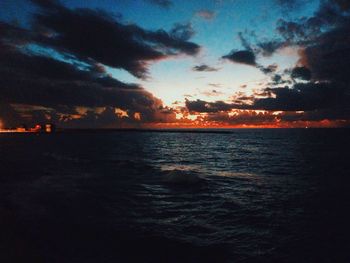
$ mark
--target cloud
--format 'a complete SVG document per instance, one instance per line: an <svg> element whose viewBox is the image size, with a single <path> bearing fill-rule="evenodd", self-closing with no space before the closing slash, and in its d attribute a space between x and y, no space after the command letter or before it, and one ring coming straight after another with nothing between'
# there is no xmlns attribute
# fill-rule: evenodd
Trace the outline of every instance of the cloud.
<svg viewBox="0 0 350 263"><path fill-rule="evenodd" d="M304 67L297 67L293 68L291 75L292 78L296 79L296 78L304 80L310 80L311 78L311 72L308 68Z"/></svg>
<svg viewBox="0 0 350 263"><path fill-rule="evenodd" d="M310 69L315 79L326 81L330 81L344 83L348 82L348 77L350 73L349 65L350 61L350 41L348 37L350 30L350 20L341 26L321 35L317 40L319 40L313 45L307 46L301 53L301 63Z"/></svg>
<svg viewBox="0 0 350 263"><path fill-rule="evenodd" d="M191 23L186 23L182 24L180 23L176 23L172 29L170 31L170 36L174 39L183 40L181 41L186 41L188 40L195 35L195 32L193 28Z"/></svg>
<svg viewBox="0 0 350 263"><path fill-rule="evenodd" d="M261 65L257 66L264 74L270 74L276 72L277 68L278 70L278 65L276 64L272 64L266 67L260 66Z"/></svg>
<svg viewBox="0 0 350 263"><path fill-rule="evenodd" d="M239 32L238 34L238 38L244 48L248 51L254 52L253 51L253 49L251 44L243 34L243 32ZM250 32L250 35L255 34L254 32ZM246 31L245 33L247 33Z"/></svg>
<svg viewBox="0 0 350 263"><path fill-rule="evenodd" d="M197 11L196 14L197 16L202 18L206 20L213 20L215 18L216 14L215 12L210 10L204 9Z"/></svg>
<svg viewBox="0 0 350 263"><path fill-rule="evenodd" d="M266 56L270 56L274 51L272 46L268 46L267 42L266 41L266 45L262 43L257 44L261 46L254 47L243 37L242 33L239 33L239 37L242 44L246 49L247 50L236 51L238 50L233 50L227 55L221 57L224 59L226 59L231 61L232 62L256 67L258 69L265 74L269 75L270 74L276 72L278 65L276 64L272 64L268 66L267 67L257 63L256 60L258 54L262 53Z"/></svg>
<svg viewBox="0 0 350 263"><path fill-rule="evenodd" d="M307 44L320 34L322 21L319 18L314 17L310 18L303 18L298 21L286 21L283 19L278 20L277 25L277 31L284 39L286 44Z"/></svg>
<svg viewBox="0 0 350 263"><path fill-rule="evenodd" d="M262 65L257 63L256 60L257 56L261 54L266 57L271 55L278 49L285 45L285 41L272 40L274 41L257 42L256 44L252 44L248 37L252 38L256 38L256 35L254 31L250 31L245 30L247 31L238 33L238 38L245 50L238 51L233 49L228 55L226 55L221 58L227 59L233 62L238 63L254 66L259 69L265 74L271 74L277 70L277 65L273 64L266 67Z"/></svg>
<svg viewBox="0 0 350 263"><path fill-rule="evenodd" d="M190 24L177 24L168 32L161 29L153 31L144 29L134 24L126 24L110 14L99 10L83 9L70 9L53 0L31 0L39 7L38 12L33 14L33 22L30 26L23 28L0 21L0 103L2 107L0 113L1 122L10 125L26 122L31 123L47 120L56 121L60 126L71 127L107 127L118 126L121 122L132 125L136 125L152 122L173 121L177 117L173 111L164 107L162 101L139 85L131 83L125 83L111 76L107 71L107 67L123 69L140 78L147 77L149 64L159 60L181 55L195 56L201 47L189 40L195 33ZM119 110L126 114L118 115ZM167 1L156 1L161 4ZM76 110L84 109L85 113Z"/></svg>
<svg viewBox="0 0 350 263"><path fill-rule="evenodd" d="M350 119L350 91L348 77L350 73L349 65L350 61L350 42L349 38L350 30L350 14L344 10L349 10L350 6L347 1L328 0L321 3L314 16L288 21L280 19L277 24L277 31L283 40L271 40L256 44L263 54L270 55L283 46L300 46L300 59L297 66L288 72L284 72L283 77L289 77L293 79L294 85L290 87L275 87L286 82L279 73L272 76L272 87L264 90L271 95L266 98L256 98L252 104L246 106L251 109L286 111L305 111L304 120L308 118L321 120L326 118L333 119ZM279 1L283 5L293 6L297 1ZM257 65L263 72L268 74L275 73L267 68ZM260 53L254 49L255 54Z"/></svg>
<svg viewBox="0 0 350 263"><path fill-rule="evenodd" d="M192 101L186 99L186 100L185 104L189 112L204 113L214 113L224 111L229 111L232 109L236 108L240 108L240 106L235 104L229 104L222 101L210 102L205 101L197 99L198 100Z"/></svg>
<svg viewBox="0 0 350 263"><path fill-rule="evenodd" d="M224 59L230 60L232 62L249 65L252 66L256 66L256 59L255 54L251 51L246 50L238 51L232 50L229 54L222 57Z"/></svg>
<svg viewBox="0 0 350 263"><path fill-rule="evenodd" d="M53 0L32 0L39 8L39 12L34 15L33 23L25 28L0 22L0 120L7 126L18 125L29 120L33 122L51 120L68 127L120 127L117 125L137 125L147 123L163 122L176 123L175 109L164 107L162 101L139 85L120 81L109 74L107 68L116 68L125 70L137 77L143 79L147 78L149 66L157 61L182 55L195 56L202 47L189 40L196 34L191 23L176 24L169 30L147 30L135 24L125 23L120 19L100 10L80 9L70 9ZM350 90L348 78L350 74L350 43L349 39L350 31L349 2L342 0L326 0L321 3L319 10L313 16L289 21L282 19L277 22L277 32L280 36L254 43L254 35L251 31L248 38L239 33L242 50L234 50L222 57L232 62L256 67L271 78L270 86L252 95L242 94L233 98L230 102L219 101L209 102L202 100L185 101L184 112L203 113L200 120L227 123L272 123L278 121L318 121L327 119L341 121L350 119ZM280 73L276 65L263 66L257 62L257 57L270 56L279 49L291 45L300 47L300 60L295 68ZM193 66L194 71L211 72L220 70L205 64ZM216 89L205 91L206 96L217 96L220 92ZM161 6L170 7L170 1L151 1ZM298 1L289 2L280 0L280 4L290 8ZM203 13L201 17L209 19L210 15ZM256 112L262 109L263 113Z"/></svg>
<svg viewBox="0 0 350 263"><path fill-rule="evenodd" d="M222 84L218 83L208 83L208 85L215 88L219 88L222 87Z"/></svg>
<svg viewBox="0 0 350 263"><path fill-rule="evenodd" d="M286 81L282 80L282 76L278 74L274 74L271 79L272 80L274 85L282 84Z"/></svg>
<svg viewBox="0 0 350 263"><path fill-rule="evenodd" d="M16 32L32 33L1 22L0 28L3 33L0 38L0 91L1 95L0 100L1 109L0 114L1 121L7 126L14 126L20 123L34 123L45 120L55 121L62 126L82 124L92 119L92 112L88 115L81 115L78 119L72 116L78 114L75 107L81 107L93 109L99 107L113 109L118 108L128 113L128 122L135 122L134 114L139 113L142 123L163 119L163 106L161 100L155 97L137 84L124 83L110 76L101 64L94 64L90 61L83 68L80 63L58 60L54 57L33 52L26 47L32 43L31 38L23 39ZM100 122L92 122L91 125L105 124L100 120L107 120L101 113L95 112L93 117ZM122 119L115 114L115 118L108 118L116 126L114 119ZM25 111L26 117L22 117L21 111ZM18 105L22 105L20 110Z"/></svg>
<svg viewBox="0 0 350 263"><path fill-rule="evenodd" d="M224 93L214 89L213 90L209 90L201 92L201 94L202 94L208 97L214 97L219 96L224 94Z"/></svg>
<svg viewBox="0 0 350 263"><path fill-rule="evenodd" d="M304 0L275 0L276 3L281 7L282 7L283 11L293 11L297 10L301 8L304 3L305 5L306 1Z"/></svg>
<svg viewBox="0 0 350 263"><path fill-rule="evenodd" d="M139 96L147 93L139 86L135 84L127 84L111 77L98 67L89 67L84 69L80 69L76 66L67 62L60 61L47 56L31 54L26 53L14 46L5 45L6 48L0 52L0 79L1 99L13 103L17 103L48 106L49 107L59 105L96 107L108 105L119 106L124 103L124 109L131 105L117 96L128 93L132 96ZM130 100L137 99L135 97Z"/></svg>
<svg viewBox="0 0 350 263"><path fill-rule="evenodd" d="M187 41L193 34L188 25L176 25L174 29L169 33L163 30L152 31L146 30L134 24L124 24L116 19L111 15L102 11L87 9L76 9L72 10L65 7L52 0L48 1L32 0L43 10L35 16L35 27L40 29L40 34L35 40L39 43L53 48L63 53L72 53L76 58L89 62L97 62L116 68L125 69L135 76L143 79L147 73L147 66L151 62L182 54L191 55L196 55L200 48L197 44Z"/></svg>
<svg viewBox="0 0 350 263"><path fill-rule="evenodd" d="M209 102L201 100L192 101L186 100L186 107L190 111L206 113L211 112L229 111L234 109L249 110L285 111L305 111L324 110L334 108L343 108L347 105L350 98L350 95L343 97L339 97L342 93L342 89L333 87L327 84L303 83L297 83L291 88L287 87L267 88L263 91L264 98L260 98L255 95L251 97L242 96L235 99L235 103L228 103L221 101L213 102ZM350 110L348 106L347 111L349 114Z"/></svg>
<svg viewBox="0 0 350 263"><path fill-rule="evenodd" d="M281 48L285 45L284 41L272 40L270 41L269 41L257 43L257 45L260 50L259 50L262 54L264 56L268 57L272 55L275 51Z"/></svg>
<svg viewBox="0 0 350 263"><path fill-rule="evenodd" d="M201 72L215 72L219 70L218 68L212 67L208 65L204 64L202 64L200 65L195 66L191 69L194 71Z"/></svg>
<svg viewBox="0 0 350 263"><path fill-rule="evenodd" d="M350 2L347 0L335 0L333 1L339 5L337 6L340 6L342 10L349 10L350 8Z"/></svg>
<svg viewBox="0 0 350 263"><path fill-rule="evenodd" d="M331 107L335 105L341 101L337 101L337 95L333 87L325 84L303 83L299 83L290 88L286 87L270 88L265 89L265 91L270 92L272 96L268 98L255 99L251 109L262 110L285 111L310 111L318 109L323 109Z"/></svg>

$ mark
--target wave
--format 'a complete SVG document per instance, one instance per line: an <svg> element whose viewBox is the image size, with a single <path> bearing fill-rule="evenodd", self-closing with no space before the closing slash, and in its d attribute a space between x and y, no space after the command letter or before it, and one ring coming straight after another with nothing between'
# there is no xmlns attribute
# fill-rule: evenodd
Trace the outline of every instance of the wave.
<svg viewBox="0 0 350 263"><path fill-rule="evenodd" d="M205 182L205 178L204 178L198 173L194 171L184 170L174 169L176 170L164 171L163 181L166 183L178 185L196 185L201 184Z"/></svg>
<svg viewBox="0 0 350 263"><path fill-rule="evenodd" d="M216 174L217 176L222 177L240 178L255 178L256 176L256 175L252 173L242 172L223 171L217 171Z"/></svg>

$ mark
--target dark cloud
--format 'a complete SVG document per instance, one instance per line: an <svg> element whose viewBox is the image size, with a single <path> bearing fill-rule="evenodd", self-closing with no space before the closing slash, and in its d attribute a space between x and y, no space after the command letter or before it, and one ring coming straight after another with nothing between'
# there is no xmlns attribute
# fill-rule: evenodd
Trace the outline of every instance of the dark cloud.
<svg viewBox="0 0 350 263"><path fill-rule="evenodd" d="M113 106L120 107L124 109L136 109L134 104L145 105L148 97L150 102L156 99L136 84L127 84L119 81L111 77L98 67L92 67L84 69L79 69L75 65L65 62L59 61L49 57L25 53L13 46L8 48L5 53L3 48L0 54L0 78L1 100L11 103L16 103L54 107L59 105L97 107L100 106Z"/></svg>
<svg viewBox="0 0 350 263"><path fill-rule="evenodd" d="M286 46L286 41L283 39L275 38L277 39L269 40L265 39L259 41L257 35L254 31L250 31L246 30L243 32L239 32L238 34L238 38L241 44L245 50L253 52L256 56L260 54L266 57L268 57L272 55L275 51Z"/></svg>
<svg viewBox="0 0 350 263"><path fill-rule="evenodd" d="M259 42L253 45L250 40L251 38L256 39L256 35L254 31L247 31L237 33L238 37L241 44L245 49L240 51L232 50L229 54L222 57L222 58L227 59L233 62L238 63L249 65L255 67L265 74L269 75L277 70L277 65L273 64L268 66L267 67L256 62L257 56L261 54L264 56L270 56L278 49L285 45L284 41L279 41L275 40L271 41Z"/></svg>
<svg viewBox="0 0 350 263"><path fill-rule="evenodd" d="M281 48L285 45L284 41L272 40L273 41L269 41L257 43L259 50L262 54L264 56L270 56L277 50Z"/></svg>
<svg viewBox="0 0 350 263"><path fill-rule="evenodd" d="M123 89L141 89L137 84L126 84L111 77L105 73L101 73L98 68L94 67L88 68L90 69L81 70L72 64L56 60L49 57L24 53L15 49L13 49L6 52L0 52L0 73L2 76L1 82L6 86L6 82L14 81L18 81L23 78L28 78L28 81L37 81L40 79L51 81L80 82L88 82L97 84L104 87L117 87ZM19 79L15 77L17 77L22 77Z"/></svg>
<svg viewBox="0 0 350 263"><path fill-rule="evenodd" d="M276 64L272 64L266 67L260 66L256 66L265 74L270 74L276 72L277 68L278 70L278 65Z"/></svg>
<svg viewBox="0 0 350 263"><path fill-rule="evenodd" d="M300 54L301 58L297 67L287 72L283 72L283 76L289 76L296 82L300 80L307 81L309 83L296 83L291 87L277 87L265 89L271 96L264 98L255 99L251 107L255 109L283 111L306 111L302 118L308 118L316 120L329 119L350 119L350 89L348 77L350 74L350 41L349 37L350 33L350 16L348 12L343 12L349 10L350 6L348 1L338 0L329 0L327 1L322 1L319 9L314 16L298 19L293 21L279 20L277 24L277 31L285 41L267 41L268 44L258 44L262 50L267 50L269 55L282 46L295 45L300 46ZM272 79L272 85L279 85L285 82L280 74L275 74ZM293 6L296 2L282 1L278 1L283 5ZM267 70L262 68L263 72Z"/></svg>
<svg viewBox="0 0 350 263"><path fill-rule="evenodd" d="M129 121L136 121L133 116L136 112L140 115L142 122L149 122L160 119L161 114L162 102L141 87L135 84L124 83L108 75L102 65L90 63L83 67L76 63L70 63L58 60L54 58L34 53L24 47L30 39L18 41L17 35L8 32L21 32L16 27L2 23L0 29L7 34L2 34L0 38L0 76L0 118L3 125L7 126L15 126L21 123L34 123L46 120L54 121L62 126L69 124L75 125L82 124L86 121L91 120L91 114L78 119L72 119L71 115L77 115L75 108L79 106L88 108L105 107L112 109L118 108L127 112ZM106 123L100 120L108 120L100 113L93 113L100 122L94 122L90 125ZM25 112L26 117L22 117L21 112ZM115 119L109 118L112 125ZM22 105L20 108L12 105ZM120 118L114 113L115 118Z"/></svg>
<svg viewBox="0 0 350 263"><path fill-rule="evenodd" d="M280 19L277 23L277 32L286 40L285 44L307 44L314 40L321 32L322 20L316 17L312 17L310 18L303 18L298 21L285 21L284 19Z"/></svg>
<svg viewBox="0 0 350 263"><path fill-rule="evenodd" d="M275 0L276 3L280 6L281 6L284 11L293 11L297 10L302 7L303 3L304 4L308 2L305 0Z"/></svg>
<svg viewBox="0 0 350 263"><path fill-rule="evenodd" d="M150 31L133 24L125 24L111 15L102 11L86 9L69 9L54 0L32 0L39 8L40 12L34 15L33 23L25 29L1 21L0 26L0 119L3 125L10 126L23 122L32 123L51 120L62 126L108 127L117 125L121 122L133 125L151 122L173 121L176 116L172 110L164 108L161 101L139 85L121 82L108 74L106 66L123 69L138 77L143 78L147 75L148 63L182 54L196 55L200 48L197 44L187 41L193 36L194 32L190 24L176 24L170 32L162 30ZM77 107L87 110L84 114L77 111ZM167 1L156 1L161 4ZM124 112L121 116L118 111Z"/></svg>
<svg viewBox="0 0 350 263"><path fill-rule="evenodd" d="M222 56L223 59L227 59L231 61L231 62L249 65L256 66L256 54L257 52L253 49L251 44L250 42L245 35L249 33L245 31L246 32L239 32L238 34L238 38L244 50L232 50L229 54Z"/></svg>
<svg viewBox="0 0 350 263"><path fill-rule="evenodd" d="M188 110L188 111L192 112L203 113L213 113L223 111L229 111L237 106L238 105L229 104L222 101L213 102L209 102L201 100L199 100L191 101L186 99L186 103L185 103Z"/></svg>
<svg viewBox="0 0 350 263"><path fill-rule="evenodd" d="M214 19L216 14L215 13L215 12L210 10L204 9L202 10L200 10L196 12L196 15L204 19L208 20L212 20Z"/></svg>
<svg viewBox="0 0 350 263"><path fill-rule="evenodd" d="M349 14L343 12L349 4L343 4L349 1L337 0L326 0L321 2L319 10L316 11L314 16L308 17L303 17L294 21L287 21L281 18L277 23L277 30L284 39L288 41L287 44L292 45L296 44L309 46L314 44L318 42L318 38L322 36L323 34L327 34L328 32L343 26L347 22L349 18Z"/></svg>
<svg viewBox="0 0 350 263"><path fill-rule="evenodd" d="M145 0L148 2L161 7L164 8L169 8L173 5L172 1L168 0Z"/></svg>
<svg viewBox="0 0 350 263"><path fill-rule="evenodd" d="M342 10L349 10L350 8L350 2L347 0L334 0Z"/></svg>
<svg viewBox="0 0 350 263"><path fill-rule="evenodd" d="M267 88L264 90L263 95L268 97L263 98L251 97L242 96L235 99L235 103L226 103L221 101L213 102L208 102L200 100L192 101L187 100L186 105L189 111L206 113L210 113L224 111L229 111L234 109L249 110L285 111L309 111L333 109L346 109L348 115L350 112L350 108L347 103L350 99L350 94L346 97L343 96L342 89L333 87L327 84L303 83L297 83L291 88L287 87ZM248 105L247 101L251 102ZM343 111L343 116L346 114Z"/></svg>
<svg viewBox="0 0 350 263"><path fill-rule="evenodd" d="M198 53L200 46L190 41L195 33L190 23L176 24L169 31L159 30L146 30L137 25L124 23L120 19L102 11L85 9L70 9L53 0L32 0L39 8L40 12L34 16L32 25L27 25L26 29L0 22L0 118L3 125L14 126L27 122L28 118L34 122L49 120L71 127L113 127L126 123L130 125L151 122L175 122L175 110L164 107L161 101L139 85L121 82L108 74L107 66L125 70L139 78L146 78L150 64L160 60L183 54L192 56ZM213 121L231 123L251 123L256 122L271 123L277 120L272 111L286 111L278 116L281 121L334 120L350 120L350 89L348 77L350 73L350 31L349 2L344 0L326 0L321 2L319 10L313 16L289 21L282 19L277 22L277 32L280 36L273 39L251 44L254 34L247 32L249 36L238 34L243 50L235 50L222 57L236 63L244 64L256 67L271 78L270 88L266 88L253 96L242 94L233 98L232 103L223 101L207 102L202 100L186 101L186 109L191 112L204 113L203 121ZM289 45L299 46L301 59L295 68L284 72L278 72L276 65L263 66L256 62L258 56L270 56L279 49ZM276 0L284 8L293 10L300 1ZM193 71L214 71L219 70L204 64L193 67ZM149 1L164 7L170 7L171 1ZM220 94L216 89L206 91L208 97ZM201 17L210 19L212 14L202 11ZM240 114L233 116L227 113L235 109ZM264 110L270 113L256 113L255 110ZM86 112L82 113L76 107L83 107ZM46 49L45 55L38 49ZM288 81L291 86L283 87ZM118 113L122 109L123 114Z"/></svg>
<svg viewBox="0 0 350 263"><path fill-rule="evenodd" d="M348 83L348 77L350 73L350 41L349 37L350 31L350 20L339 27L321 35L316 43L307 47L303 50L301 62L311 70L314 77L319 80L331 81L339 83Z"/></svg>
<svg viewBox="0 0 350 263"><path fill-rule="evenodd" d="M99 113L93 110L89 110L78 119L67 119L62 125L63 127L78 128L102 128L126 128L139 127L145 123L145 121L140 122L137 116L130 113L129 116L123 116L117 113L113 107L105 107L103 111ZM175 119L175 114L172 112L163 113L162 111L158 111L152 120L152 122L156 121L163 122L173 122Z"/></svg>
<svg viewBox="0 0 350 263"><path fill-rule="evenodd" d="M222 57L233 62L254 66L272 78L271 88L266 88L253 96L237 96L233 98L233 104L221 101L211 102L200 100L186 101L186 107L190 112L199 113L206 113L202 121L213 121L231 123L241 123L237 120L244 110L249 112L248 116L242 118L243 123L249 123L249 118L254 122L261 122L274 123L277 114L270 114L278 110L278 120L290 122L307 121L320 121L324 120L341 121L350 119L350 89L348 76L350 75L350 17L349 13L350 5L348 1L338 0L327 0L321 2L319 10L311 17L305 17L293 21L279 20L277 24L277 28L280 38L265 41L252 45L249 38L243 36L243 33L239 33L239 39L245 50L238 51L234 50L229 54ZM270 56L277 50L287 46L299 46L301 59L296 67L288 71L277 73L277 68L274 64L266 67L256 63L256 55ZM278 0L279 4L284 8L291 10L296 8L304 1L286 1ZM251 114L256 110L268 111L266 115L262 116ZM227 113L231 111L240 111L240 113L234 116ZM290 87L280 85L289 83Z"/></svg>
<svg viewBox="0 0 350 263"><path fill-rule="evenodd" d="M294 84L293 88L284 87L282 88L269 88L265 90L275 96L268 98L255 99L254 103L251 107L258 110L289 111L310 111L318 109L324 109L339 105L339 103L345 103L344 98L339 98L341 91L336 92L335 88L325 84L304 83Z"/></svg>
<svg viewBox="0 0 350 263"><path fill-rule="evenodd" d="M232 50L229 54L222 57L222 58L230 60L232 62L249 65L254 66L256 66L256 59L255 54L251 51L246 50L238 51Z"/></svg>
<svg viewBox="0 0 350 263"><path fill-rule="evenodd" d="M282 80L282 76L278 74L274 74L276 75L273 75L272 80L274 85L275 84L276 85L281 84Z"/></svg>
<svg viewBox="0 0 350 263"><path fill-rule="evenodd" d="M295 79L310 80L311 78L311 72L308 68L304 67L296 67L292 70L291 77Z"/></svg>
<svg viewBox="0 0 350 263"><path fill-rule="evenodd" d="M247 32L239 32L238 34L238 38L245 50L250 51L254 52L253 51L253 50L252 46L250 42L244 35L244 33L247 34Z"/></svg>
<svg viewBox="0 0 350 263"><path fill-rule="evenodd" d="M40 36L35 40L39 43L52 47L61 52L73 54L77 58L89 62L97 62L116 68L121 68L126 70L138 77L144 77L147 72L147 66L149 62L156 61L171 56L180 54L195 55L200 50L197 44L187 41L193 34L189 25L176 25L174 29L169 33L163 30L153 31L145 30L138 26L133 24L124 24L117 20L109 14L102 11L86 9L78 9L72 10L65 7L52 0L47 1L35 0L31 0L36 3L43 11L35 16L35 27L40 29Z"/></svg>
<svg viewBox="0 0 350 263"><path fill-rule="evenodd" d="M185 41L189 40L190 38L194 36L195 32L191 24L192 23L186 23L184 24L178 23L174 25L170 32L170 36L174 39Z"/></svg>
<svg viewBox="0 0 350 263"><path fill-rule="evenodd" d="M194 66L192 69L193 71L202 72L214 72L220 70L217 68L215 68L205 64L201 64L201 65Z"/></svg>

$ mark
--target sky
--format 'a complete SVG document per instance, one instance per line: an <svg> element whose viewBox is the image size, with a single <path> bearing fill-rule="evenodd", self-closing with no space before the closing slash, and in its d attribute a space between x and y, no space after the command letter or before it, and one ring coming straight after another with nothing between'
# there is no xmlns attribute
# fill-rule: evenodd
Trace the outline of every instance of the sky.
<svg viewBox="0 0 350 263"><path fill-rule="evenodd" d="M51 122L62 128L228 128L343 127L350 125L350 27L350 3L346 0L204 0L60 0L1 0L0 8L0 128Z"/></svg>

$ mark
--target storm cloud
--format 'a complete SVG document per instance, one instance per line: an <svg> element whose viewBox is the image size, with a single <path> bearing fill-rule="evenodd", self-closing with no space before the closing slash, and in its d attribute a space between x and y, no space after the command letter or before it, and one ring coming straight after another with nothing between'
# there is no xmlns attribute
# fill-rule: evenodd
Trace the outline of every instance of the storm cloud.
<svg viewBox="0 0 350 263"><path fill-rule="evenodd" d="M107 119L115 123L120 116L116 113L117 109L126 112L123 117L131 121L153 122L173 119L175 115L172 111L165 113L162 101L154 96L139 85L131 83L125 83L111 76L108 72L107 67L124 69L139 78L147 77L149 63L179 55L196 55L200 48L197 44L188 41L194 33L189 24L177 24L168 32L162 30L152 31L146 30L134 24L124 24L110 14L100 11L85 9L69 9L55 1L32 0L39 7L40 12L34 15L32 26L26 29L3 22L0 23L0 102L2 106L0 117L4 125L11 125L20 121L35 122L47 118L61 122L78 124L95 118L95 124L106 124ZM90 109L77 120L77 107ZM93 109L104 108L102 112ZM20 115L25 112L25 119ZM18 110L20 104L22 111Z"/></svg>
<svg viewBox="0 0 350 263"><path fill-rule="evenodd" d="M137 77L142 78L146 76L148 63L156 61L180 54L193 55L197 54L200 48L197 44L187 41L194 33L189 32L188 25L183 26L176 25L170 33L163 30L152 31L146 30L134 24L124 24L116 19L111 15L103 11L87 9L69 9L52 0L46 1L36 0L32 0L43 10L35 16L35 27L40 29L39 34L35 40L38 43L54 48L60 52L65 53L70 53L78 59L83 60L88 63L98 62L107 65L111 67L124 69Z"/></svg>

